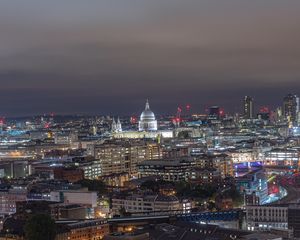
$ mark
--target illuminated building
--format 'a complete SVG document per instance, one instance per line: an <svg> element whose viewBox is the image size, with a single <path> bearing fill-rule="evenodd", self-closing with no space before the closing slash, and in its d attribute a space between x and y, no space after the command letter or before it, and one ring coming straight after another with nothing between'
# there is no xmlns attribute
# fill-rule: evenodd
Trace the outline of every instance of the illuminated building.
<svg viewBox="0 0 300 240"><path fill-rule="evenodd" d="M238 191L242 194L244 194L245 204L246 205L256 205L254 204L260 205L264 204L267 201L268 197L268 190L267 179L265 174L263 170L258 169L236 178L236 184Z"/></svg>
<svg viewBox="0 0 300 240"><path fill-rule="evenodd" d="M283 103L283 114L284 116L289 122L294 123L296 122L298 113L299 111L299 98L297 95L289 94L284 98Z"/></svg>
<svg viewBox="0 0 300 240"><path fill-rule="evenodd" d="M253 98L249 96L245 96L244 101L244 117L247 119L252 119L254 116L253 102Z"/></svg>
<svg viewBox="0 0 300 240"><path fill-rule="evenodd" d="M191 169L190 179L189 177L189 182L200 184L218 184L222 182L222 177L220 171L214 168L196 168L198 167Z"/></svg>
<svg viewBox="0 0 300 240"><path fill-rule="evenodd" d="M110 174L127 172L131 175L137 175L137 164L145 160L150 159L157 159L161 157L161 149L158 143L152 142L148 142L144 140L122 140L117 140L106 141L102 144L98 144L93 146L92 154L95 158L99 160L101 165L102 175L108 175Z"/></svg>
<svg viewBox="0 0 300 240"><path fill-rule="evenodd" d="M67 144L71 144L77 141L78 141L78 137L75 133L71 132L59 132L61 133L56 133L54 137L55 141L55 144L59 144L57 145L63 144L61 145Z"/></svg>
<svg viewBox="0 0 300 240"><path fill-rule="evenodd" d="M148 100L147 101L145 107L145 109L140 116L139 127L139 131L157 131L157 121L156 121L154 113L150 110L150 108Z"/></svg>
<svg viewBox="0 0 300 240"><path fill-rule="evenodd" d="M112 130L111 135L113 138L122 139L146 139L144 138L152 139L169 138L173 138L174 134L172 130L158 130L158 124L154 114L150 109L149 103L147 99L145 110L141 113L139 123L139 127L138 131L128 130L130 131L122 131L121 123L115 123L113 120L112 126Z"/></svg>
<svg viewBox="0 0 300 240"><path fill-rule="evenodd" d="M292 167L295 169L297 169L299 164L299 153L297 150L289 149L273 149L273 150L266 152L265 155L264 162L263 160L264 165L273 166L281 166Z"/></svg>
<svg viewBox="0 0 300 240"><path fill-rule="evenodd" d="M101 219L94 220L62 220L56 221L56 233L55 240L100 240L110 233L109 226L107 220ZM5 233L0 235L0 240L25 240L24 235L23 229L26 221L22 220L13 218L9 218L5 220L3 225L3 229L5 229Z"/></svg>
<svg viewBox="0 0 300 240"><path fill-rule="evenodd" d="M173 135L173 131L169 130L160 130L156 131L142 131L144 132L138 131L126 131L115 133L112 134L112 137L118 139L149 139L168 138L173 138L174 134Z"/></svg>
<svg viewBox="0 0 300 240"><path fill-rule="evenodd" d="M78 168L82 169L84 173L84 178L87 179L97 179L102 175L102 171L101 162L98 160L94 160L92 161L82 162L75 164L78 165Z"/></svg>
<svg viewBox="0 0 300 240"><path fill-rule="evenodd" d="M209 169L213 168L219 171L223 179L227 176L233 176L233 166L232 159L225 154L221 154L217 155L203 155L199 157L196 158L196 166L200 168L209 168Z"/></svg>
<svg viewBox="0 0 300 240"><path fill-rule="evenodd" d="M12 178L22 178L30 175L31 173L31 169L29 164L28 161L22 160L12 160L8 161L1 161L0 164L0 178L5 178L3 177Z"/></svg>
<svg viewBox="0 0 300 240"><path fill-rule="evenodd" d="M287 229L288 227L288 204L276 204L272 205L252 205L246 206L246 218L247 226L248 230L254 231L261 230L265 230L263 231L269 230L273 228L280 229Z"/></svg>
<svg viewBox="0 0 300 240"><path fill-rule="evenodd" d="M58 222L59 226L63 226L62 231L58 232L57 236L56 236L55 240L70 240L68 239L75 240L100 240L104 238L104 236L110 234L109 225L106 220L101 219L97 220L73 221L74 222L67 221L64 225L64 221Z"/></svg>
<svg viewBox="0 0 300 240"><path fill-rule="evenodd" d="M15 213L16 211L16 203L19 202L27 200L27 193L26 189L22 188L13 188L5 191L4 190L0 191L0 215L10 215Z"/></svg>
<svg viewBox="0 0 300 240"><path fill-rule="evenodd" d="M264 159L264 155L266 151L270 150L270 148L253 147L251 148L243 148L231 150L226 153L231 157L233 164L246 163L258 162L262 162Z"/></svg>
<svg viewBox="0 0 300 240"><path fill-rule="evenodd" d="M157 176L161 178L166 181L187 181L191 173L192 167L195 166L195 162L192 159L184 158L175 159L177 158L173 159L151 160L149 160L145 161L139 164L138 165L138 172L139 178L154 176Z"/></svg>
<svg viewBox="0 0 300 240"><path fill-rule="evenodd" d="M119 187L123 187L125 183L126 182L130 180L130 176L129 176L128 172L125 172L121 173L116 173L108 175L102 176L99 178L108 186Z"/></svg>
<svg viewBox="0 0 300 240"><path fill-rule="evenodd" d="M151 214L149 213L157 214L161 214L165 212L182 211L182 205L179 200L176 196L154 195L132 195L128 196L117 196L112 198L112 210L114 214L120 214L120 210L123 209L133 214L136 213L140 214L142 213Z"/></svg>
<svg viewBox="0 0 300 240"><path fill-rule="evenodd" d="M117 133L122 132L122 127L119 117L116 123L114 117L113 119L111 129L112 133Z"/></svg>

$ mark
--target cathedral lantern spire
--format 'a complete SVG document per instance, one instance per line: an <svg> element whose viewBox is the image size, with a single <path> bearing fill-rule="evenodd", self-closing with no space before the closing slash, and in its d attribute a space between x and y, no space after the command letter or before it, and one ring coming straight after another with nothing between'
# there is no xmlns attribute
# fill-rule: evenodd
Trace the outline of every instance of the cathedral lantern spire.
<svg viewBox="0 0 300 240"><path fill-rule="evenodd" d="M145 110L150 110L150 107L148 99L146 101Z"/></svg>

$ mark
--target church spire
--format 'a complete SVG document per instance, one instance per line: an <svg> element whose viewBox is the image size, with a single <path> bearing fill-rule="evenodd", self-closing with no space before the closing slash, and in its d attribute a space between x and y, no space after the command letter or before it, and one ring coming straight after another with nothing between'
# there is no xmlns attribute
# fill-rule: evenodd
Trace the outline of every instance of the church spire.
<svg viewBox="0 0 300 240"><path fill-rule="evenodd" d="M116 132L117 128L117 125L114 118L114 116L112 122L111 130L113 133Z"/></svg>
<svg viewBox="0 0 300 240"><path fill-rule="evenodd" d="M117 128L116 131L118 132L122 132L122 127L121 122L119 116L117 121L116 128Z"/></svg>

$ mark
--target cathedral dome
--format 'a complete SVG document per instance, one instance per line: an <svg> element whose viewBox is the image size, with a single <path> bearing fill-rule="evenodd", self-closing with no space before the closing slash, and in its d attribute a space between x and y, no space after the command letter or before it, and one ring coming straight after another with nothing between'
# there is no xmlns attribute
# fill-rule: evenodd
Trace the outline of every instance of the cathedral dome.
<svg viewBox="0 0 300 240"><path fill-rule="evenodd" d="M140 120L143 121L155 121L155 117L154 113L150 110L148 99L146 103L145 109L142 113L140 117Z"/></svg>
<svg viewBox="0 0 300 240"><path fill-rule="evenodd" d="M147 100L146 104L145 109L142 113L140 117L139 126L139 131L156 131L157 129L157 121L156 121L154 113L150 110L150 108L148 100Z"/></svg>

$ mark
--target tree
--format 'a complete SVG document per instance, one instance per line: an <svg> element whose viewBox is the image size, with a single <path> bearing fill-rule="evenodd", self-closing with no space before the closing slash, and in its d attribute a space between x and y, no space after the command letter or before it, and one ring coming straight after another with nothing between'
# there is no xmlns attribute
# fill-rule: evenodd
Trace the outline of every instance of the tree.
<svg viewBox="0 0 300 240"><path fill-rule="evenodd" d="M76 182L80 184L84 187L87 187L89 191L97 191L101 196L101 194L105 194L107 191L107 189L105 183L103 181L94 179L95 180L83 179L78 182Z"/></svg>
<svg viewBox="0 0 300 240"><path fill-rule="evenodd" d="M185 139L189 138L190 136L190 135L189 131L182 131L178 133L178 138Z"/></svg>
<svg viewBox="0 0 300 240"><path fill-rule="evenodd" d="M241 194L240 193L235 187L231 187L231 188L226 190L226 191L223 192L223 195L226 197L231 197L233 201L233 203L235 207L238 207L242 206L244 199L243 200L243 195Z"/></svg>
<svg viewBox="0 0 300 240"><path fill-rule="evenodd" d="M24 227L25 239L28 240L42 240L40 239L47 240L54 240L56 236L56 231L55 222L49 215L45 214L36 214L31 217L27 222Z"/></svg>
<svg viewBox="0 0 300 240"><path fill-rule="evenodd" d="M171 182L166 181L162 180L148 180L144 182L143 182L140 187L141 189L146 190L151 190L155 193L158 193L161 186L165 186L169 185L173 186L173 183Z"/></svg>
<svg viewBox="0 0 300 240"><path fill-rule="evenodd" d="M127 210L123 207L121 207L119 211L120 215L123 217L130 217L131 215L131 213L126 211Z"/></svg>

